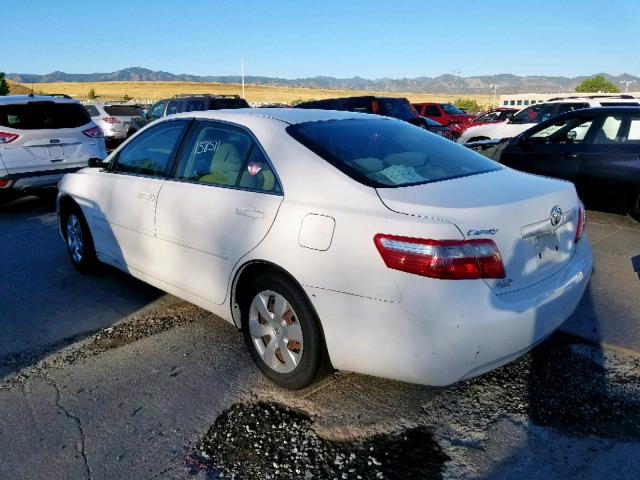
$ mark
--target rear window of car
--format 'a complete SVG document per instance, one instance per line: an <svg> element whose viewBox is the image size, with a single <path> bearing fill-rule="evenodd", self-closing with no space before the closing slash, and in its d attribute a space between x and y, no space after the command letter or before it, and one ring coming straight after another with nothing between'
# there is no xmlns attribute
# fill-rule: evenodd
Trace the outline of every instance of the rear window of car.
<svg viewBox="0 0 640 480"><path fill-rule="evenodd" d="M380 109L380 113L383 115L407 121L414 119L419 116L416 111L406 99L402 98L379 98L377 99Z"/></svg>
<svg viewBox="0 0 640 480"><path fill-rule="evenodd" d="M103 108L107 114L114 116L139 116L141 110L139 106L135 105L108 105Z"/></svg>
<svg viewBox="0 0 640 480"><path fill-rule="evenodd" d="M544 103L530 106L519 112L510 119L510 123L515 124L526 124L528 123L537 124L547 120L554 116L556 108L556 104L549 103L544 105Z"/></svg>
<svg viewBox="0 0 640 480"><path fill-rule="evenodd" d="M84 107L88 113L91 117L96 117L100 115L100 113L96 106L92 105L84 105Z"/></svg>
<svg viewBox="0 0 640 480"><path fill-rule="evenodd" d="M17 129L28 130L74 128L85 125L91 121L91 119L87 111L81 104L75 103L34 102L36 101L25 104L5 105L0 106L0 126Z"/></svg>
<svg viewBox="0 0 640 480"><path fill-rule="evenodd" d="M465 114L465 112L464 112L456 106L452 104L446 103L447 104L442 104L442 107L446 114L458 115Z"/></svg>
<svg viewBox="0 0 640 480"><path fill-rule="evenodd" d="M235 99L231 98L232 99L212 99L209 106L208 110L223 109L229 109L248 108L249 104L244 99L240 98Z"/></svg>
<svg viewBox="0 0 640 480"><path fill-rule="evenodd" d="M500 170L500 165L464 147L404 122L389 120L346 119L342 120L319 121L290 125L286 130L291 136L315 153L350 177L366 185L377 188L409 186Z"/></svg>

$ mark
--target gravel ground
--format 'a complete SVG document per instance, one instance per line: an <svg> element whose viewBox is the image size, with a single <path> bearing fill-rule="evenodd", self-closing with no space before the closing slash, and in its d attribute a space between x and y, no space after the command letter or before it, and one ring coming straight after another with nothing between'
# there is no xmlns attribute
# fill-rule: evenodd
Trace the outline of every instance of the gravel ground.
<svg viewBox="0 0 640 480"><path fill-rule="evenodd" d="M0 359L0 367L9 367L15 369L16 373L8 376L0 386L2 388L23 382L32 376L42 374L51 368L62 368L73 364L87 357L97 355L107 350L119 347L139 340L198 320L210 316L210 313L191 304L172 298L169 304L161 308L154 304L141 312L131 315L124 320L110 327L98 331L84 339L73 338L49 347L45 350L34 350L14 355L4 359ZM43 361L37 361L42 357L46 356L47 352L61 350L58 355L54 355Z"/></svg>
<svg viewBox="0 0 640 480"><path fill-rule="evenodd" d="M441 478L444 471L447 478L469 478L467 467L470 452L483 450L489 428L504 419L520 419L537 426L548 427L568 437L590 437L623 441L640 441L640 359L595 346L566 335L557 334L517 361L476 379L441 389L422 405L423 415L416 420L419 426L385 435L377 435L352 442L331 442L320 437L314 430L314 424L306 414L283 406L263 403L235 405L224 413L198 442L194 452L188 459L193 471L206 474L206 478L280 478L303 479Z"/></svg>

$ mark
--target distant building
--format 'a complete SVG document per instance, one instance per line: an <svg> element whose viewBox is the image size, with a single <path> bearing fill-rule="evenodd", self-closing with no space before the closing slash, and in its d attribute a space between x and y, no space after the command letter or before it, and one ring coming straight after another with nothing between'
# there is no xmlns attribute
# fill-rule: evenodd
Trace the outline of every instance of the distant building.
<svg viewBox="0 0 640 480"><path fill-rule="evenodd" d="M533 93L511 94L500 95L499 107L509 107L524 108L531 105L548 101L550 99L555 98L574 97L581 94L574 92L569 93ZM627 95L631 95L640 99L640 92L628 92Z"/></svg>

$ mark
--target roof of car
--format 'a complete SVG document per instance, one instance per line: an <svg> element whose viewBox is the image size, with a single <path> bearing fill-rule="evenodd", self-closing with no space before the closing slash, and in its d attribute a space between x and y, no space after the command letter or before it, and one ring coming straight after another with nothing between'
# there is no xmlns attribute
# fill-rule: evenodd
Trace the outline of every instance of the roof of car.
<svg viewBox="0 0 640 480"><path fill-rule="evenodd" d="M215 119L221 116L230 119L234 117L241 117L249 115L273 119L290 124L294 124L315 121L351 119L359 118L374 119L378 119L387 118L375 115L353 112L316 109L276 108L246 108L242 109L228 109L184 112L170 117L187 117L208 118Z"/></svg>
<svg viewBox="0 0 640 480"><path fill-rule="evenodd" d="M562 114L551 118L550 120L556 119L561 117L575 115L594 114L621 113L633 113L640 114L640 105L638 106L609 106L593 107L574 110Z"/></svg>
<svg viewBox="0 0 640 480"><path fill-rule="evenodd" d="M25 104L33 102L43 102L68 103L79 103L78 100L58 97L49 96L31 95L10 95L8 96L0 96L0 105L13 104Z"/></svg>

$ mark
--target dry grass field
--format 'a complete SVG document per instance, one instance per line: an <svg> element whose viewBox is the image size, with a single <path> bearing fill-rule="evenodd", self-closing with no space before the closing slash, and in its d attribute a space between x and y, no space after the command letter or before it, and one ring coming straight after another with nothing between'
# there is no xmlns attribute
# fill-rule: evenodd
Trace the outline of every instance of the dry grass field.
<svg viewBox="0 0 640 480"><path fill-rule="evenodd" d="M82 100L87 99L89 91L93 88L99 100L120 100L126 95L134 100L148 102L172 96L176 94L195 93L226 94L242 94L241 84L166 82L81 82L67 83L46 83L24 84L28 92L33 88L34 93L57 93L66 94ZM386 92L280 87L252 85L245 85L245 98L252 103L290 103L295 100L303 99L307 100L346 96L371 95L406 97L412 102L431 101L446 102L455 100L459 98L472 98L482 105L488 106L491 99L490 95L462 95Z"/></svg>

